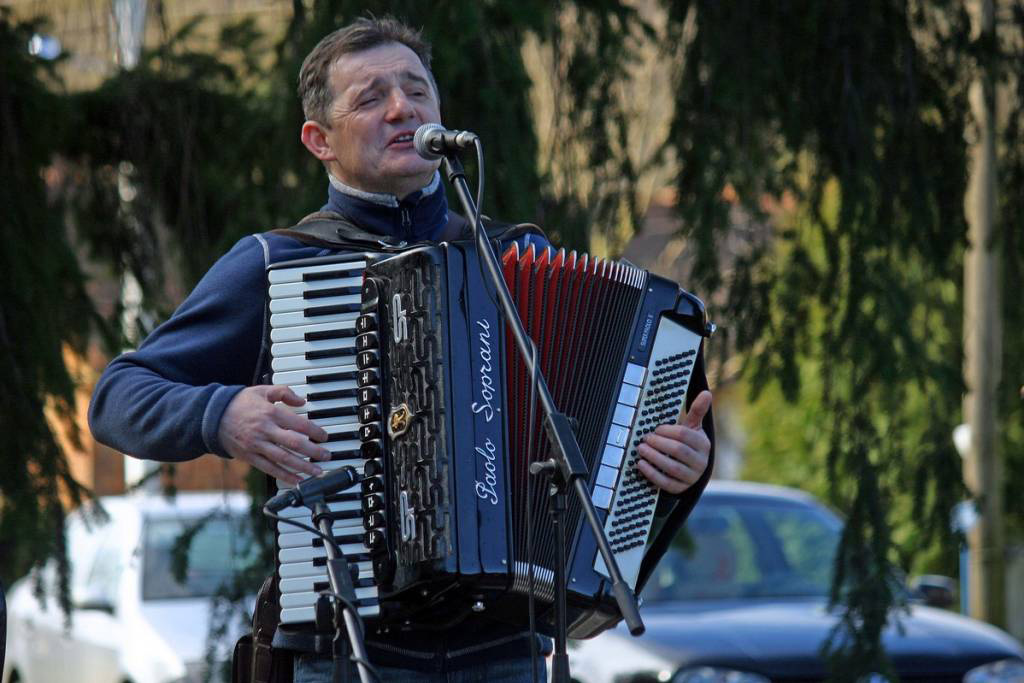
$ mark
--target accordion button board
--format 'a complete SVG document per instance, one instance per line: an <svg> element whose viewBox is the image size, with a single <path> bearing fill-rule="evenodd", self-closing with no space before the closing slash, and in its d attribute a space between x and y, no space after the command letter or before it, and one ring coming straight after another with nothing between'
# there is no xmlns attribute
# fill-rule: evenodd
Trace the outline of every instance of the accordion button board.
<svg viewBox="0 0 1024 683"><path fill-rule="evenodd" d="M373 348L366 336L374 323L360 315L364 274L368 255L351 255L345 258L332 257L279 264L268 269L272 384L288 386L307 402L294 410L306 416L325 430L329 439L321 445L331 452L331 461L318 463L325 472L350 465L364 477L360 489L329 496L327 505L332 519L332 534L352 568L358 612L365 618L379 614L379 591L374 577L372 525L383 523L377 510L382 506L378 459L364 457L373 450L366 448L360 432L367 426L359 419L372 401L363 391L357 361L359 355ZM281 623L314 622L317 594L329 587L323 541L317 535L278 521L277 536ZM280 513L282 517L310 524L310 512L305 508L289 508ZM288 489L287 483L277 480L278 490Z"/></svg>
<svg viewBox="0 0 1024 683"><path fill-rule="evenodd" d="M649 530L651 526L658 498L657 490L637 469L637 449L644 436L660 425L675 423L679 417L702 337L668 318L661 318L647 368L629 364L633 369L627 368L617 407L628 407L632 412L632 419L627 423L613 421L621 430L609 434L612 443L606 443L594 492L594 505L608 510L605 526L605 533L624 579L631 587L635 587ZM597 555L593 569L606 577L610 575L601 555ZM623 445L622 436L627 428L628 432ZM607 490L617 486L617 494ZM625 404L622 400L624 395L629 399Z"/></svg>

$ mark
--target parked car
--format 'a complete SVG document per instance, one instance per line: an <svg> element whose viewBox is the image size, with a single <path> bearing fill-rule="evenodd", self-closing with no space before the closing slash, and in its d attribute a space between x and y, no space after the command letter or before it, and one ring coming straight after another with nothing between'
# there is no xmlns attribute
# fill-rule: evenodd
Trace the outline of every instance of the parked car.
<svg viewBox="0 0 1024 683"><path fill-rule="evenodd" d="M715 481L710 484L682 531L642 592L641 613L648 631L636 639L621 626L590 640L573 643L569 653L572 678L579 683L784 683L822 681L829 673L820 648L838 622L839 611L827 607L833 560L842 528L841 519L808 494L791 489L748 483ZM1009 635L991 626L951 612L912 602L908 613L896 615L884 634L884 646L902 683L1003 683L1024 681L1024 648Z"/></svg>
<svg viewBox="0 0 1024 683"><path fill-rule="evenodd" d="M51 563L38 576L45 590L45 600L36 599L32 575L14 584L8 595L8 647L2 683L199 683L206 680L207 642L214 643L215 659L226 660L242 626L242 618L234 620L225 636L218 641L209 641L213 597L255 552L244 518L249 499L241 493L179 493L171 499L149 493L99 499L110 519L103 524L94 520L91 508L78 510L67 518L66 534L72 566L70 627L56 599L56 571ZM175 548L187 554L187 571L183 577L175 567ZM213 682L219 680L216 672L211 672Z"/></svg>

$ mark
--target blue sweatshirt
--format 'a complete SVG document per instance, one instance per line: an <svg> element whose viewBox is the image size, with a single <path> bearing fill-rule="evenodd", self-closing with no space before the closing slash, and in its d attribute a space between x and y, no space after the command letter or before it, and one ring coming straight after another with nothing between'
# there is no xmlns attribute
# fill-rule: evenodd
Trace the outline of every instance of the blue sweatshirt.
<svg viewBox="0 0 1024 683"><path fill-rule="evenodd" d="M259 383L269 365L269 348L264 339L265 328L266 266L273 263L331 254L332 250L309 246L283 235L264 233L244 237L210 269L173 315L147 338L137 351L122 354L109 364L95 388L89 411L89 424L95 439L120 451L140 458L168 462L187 461L208 452L227 456L218 439L219 423L229 403L244 387ZM368 643L373 660L380 664L432 670L453 666L457 661L525 656L530 652L524 629L499 624L461 625L451 633L395 634L402 647L386 642ZM411 243L439 239L449 219L448 204L438 174L432 184L400 201L389 195L372 195L344 187L332 178L325 210L343 214L367 231L401 237Z"/></svg>
<svg viewBox="0 0 1024 683"><path fill-rule="evenodd" d="M120 451L144 459L172 462L189 460L208 452L226 456L217 437L221 417L233 397L246 386L258 384L268 362L263 343L267 264L329 254L330 250L309 246L288 237L267 233L244 237L211 268L172 316L148 337L137 351L123 354L110 363L95 388L89 412L90 429L97 440ZM436 239L448 222L448 204L438 175L425 189L399 201L389 195L371 195L352 190L344 192L335 180L329 188L328 202L322 209L344 214L369 232L400 236L411 243Z"/></svg>

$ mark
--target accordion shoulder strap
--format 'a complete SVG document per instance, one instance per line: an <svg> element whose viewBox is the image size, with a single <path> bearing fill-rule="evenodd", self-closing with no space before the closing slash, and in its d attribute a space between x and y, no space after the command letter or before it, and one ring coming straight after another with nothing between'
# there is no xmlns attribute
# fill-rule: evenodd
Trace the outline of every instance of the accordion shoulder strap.
<svg viewBox="0 0 1024 683"><path fill-rule="evenodd" d="M347 217L339 213L326 211L309 214L296 225L289 228L271 230L272 233L287 236L309 245L332 249L342 249L358 251L397 251L408 248L408 244L397 237L368 232L359 227ZM518 238L528 234L534 234L544 237L543 231L537 225L503 223L484 218L483 222L489 238L496 241L505 241ZM469 223L464 217L453 213L442 235L442 240L449 241L473 239Z"/></svg>

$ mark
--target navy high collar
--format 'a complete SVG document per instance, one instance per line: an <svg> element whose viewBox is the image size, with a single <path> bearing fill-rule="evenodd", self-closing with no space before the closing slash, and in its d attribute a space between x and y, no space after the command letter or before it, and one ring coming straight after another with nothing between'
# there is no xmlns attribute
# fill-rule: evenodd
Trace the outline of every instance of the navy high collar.
<svg viewBox="0 0 1024 683"><path fill-rule="evenodd" d="M440 179L440 173L435 173L434 179L424 188L400 200L395 195L368 193L345 185L331 176L328 191L328 203L320 210L338 212L350 219L363 229L383 235L395 236L410 242L433 241L439 239L448 221L448 207L446 195Z"/></svg>

